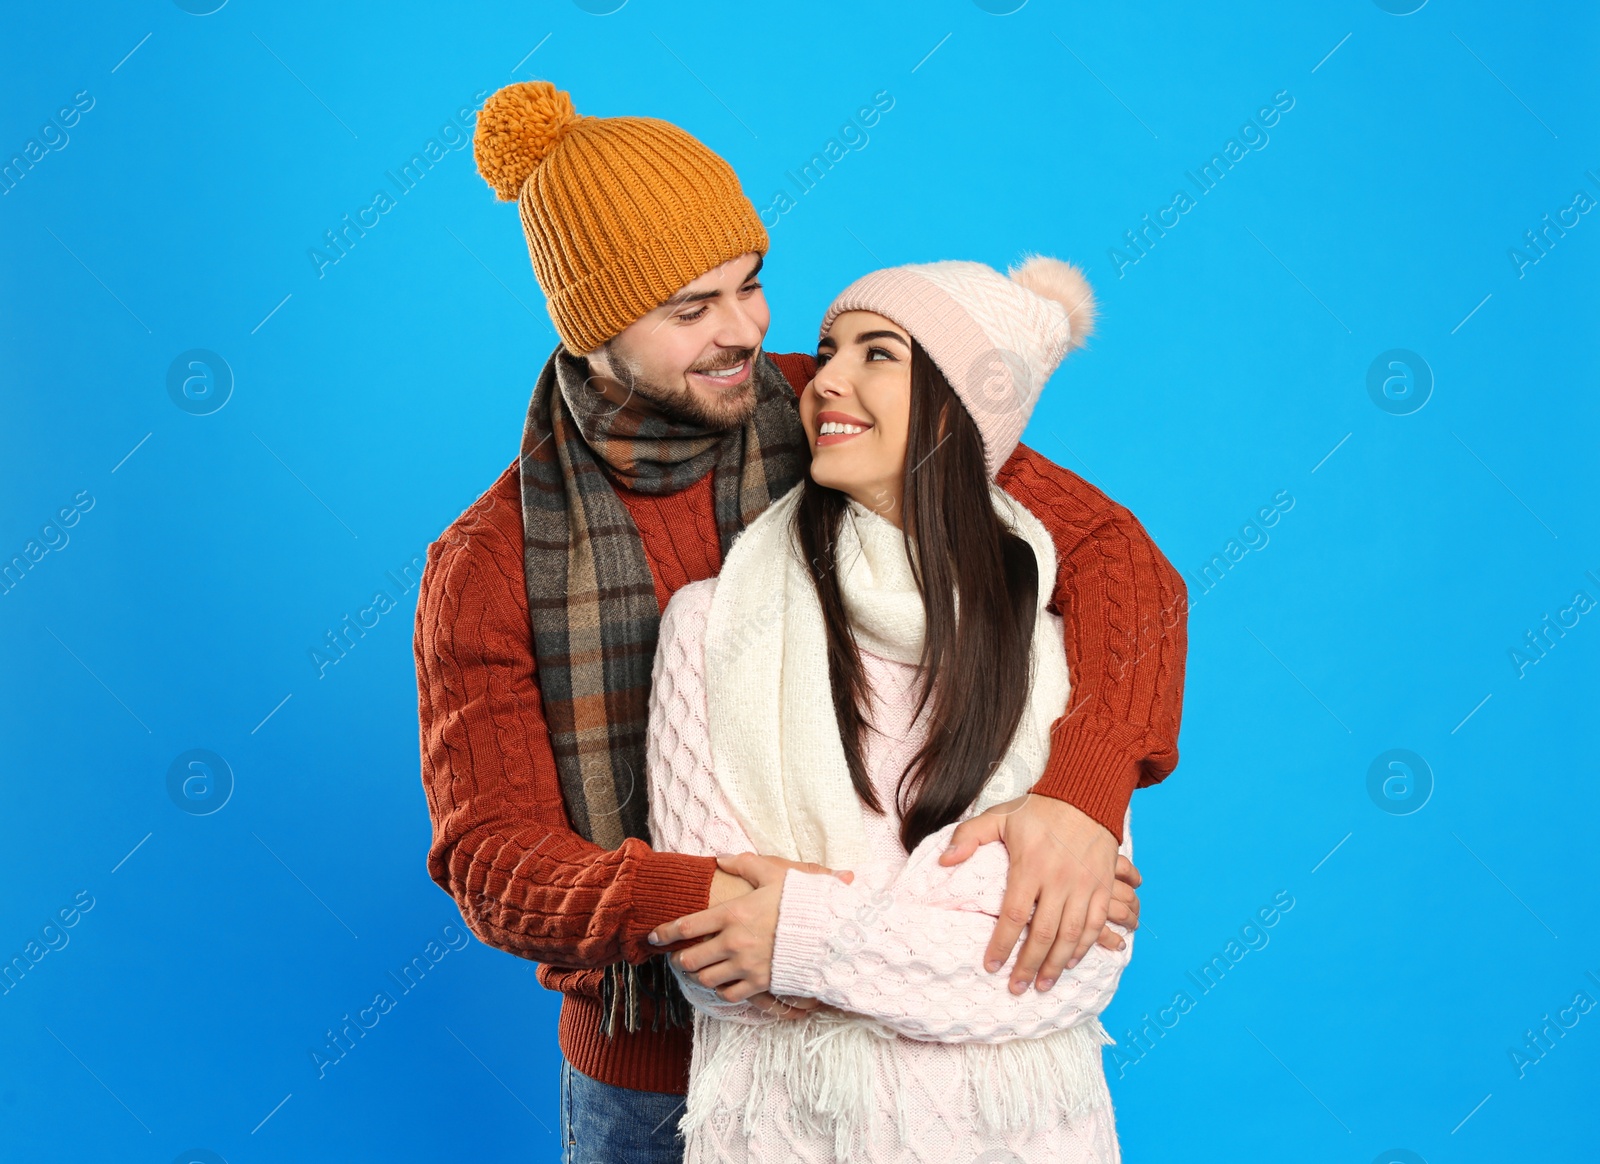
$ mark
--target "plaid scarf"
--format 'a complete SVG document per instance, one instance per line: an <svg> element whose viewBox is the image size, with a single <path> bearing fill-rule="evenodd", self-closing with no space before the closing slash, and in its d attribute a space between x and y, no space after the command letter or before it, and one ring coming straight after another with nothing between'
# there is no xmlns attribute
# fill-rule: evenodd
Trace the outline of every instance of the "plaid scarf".
<svg viewBox="0 0 1600 1164"><path fill-rule="evenodd" d="M741 429L713 430L666 418L641 400L617 407L591 386L586 362L558 348L547 362L533 391L520 452L525 578L539 684L568 816L576 833L607 849L617 849L628 836L649 841L645 749L651 676L661 612L640 534L616 489L663 495L682 490L712 471L715 517L723 557L742 528L799 481L809 461L793 388L764 353L753 364L758 405ZM627 1031L639 1030L641 995L657 1001L652 1028L689 1025L690 1010L661 954L637 966L620 962L606 967L602 985L603 1031L611 1036L619 1002Z"/></svg>

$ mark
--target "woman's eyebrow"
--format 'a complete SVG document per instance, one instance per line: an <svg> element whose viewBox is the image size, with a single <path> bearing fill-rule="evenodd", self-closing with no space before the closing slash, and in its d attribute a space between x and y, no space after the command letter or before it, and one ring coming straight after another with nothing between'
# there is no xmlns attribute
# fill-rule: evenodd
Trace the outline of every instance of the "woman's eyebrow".
<svg viewBox="0 0 1600 1164"><path fill-rule="evenodd" d="M854 340L858 344L863 344L876 339L894 339L909 349L909 344L905 337L899 333L891 330L878 330L861 333Z"/></svg>
<svg viewBox="0 0 1600 1164"><path fill-rule="evenodd" d="M825 336L819 340L817 345L819 350L825 348L833 349L837 347L837 342L830 336Z"/></svg>

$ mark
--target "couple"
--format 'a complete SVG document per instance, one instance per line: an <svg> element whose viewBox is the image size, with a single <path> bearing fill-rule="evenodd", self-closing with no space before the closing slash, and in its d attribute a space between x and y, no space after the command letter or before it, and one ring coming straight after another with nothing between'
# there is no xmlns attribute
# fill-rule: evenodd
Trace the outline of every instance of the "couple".
<svg viewBox="0 0 1600 1164"><path fill-rule="evenodd" d="M1047 378L1093 320L1087 285L1067 264L1036 257L1006 276L977 263L943 262L872 272L845 290L824 316L816 359L762 353L768 315L758 276L768 239L729 166L686 132L654 119L578 117L565 94L537 81L503 88L480 111L474 145L480 171L503 199L514 199L561 344L538 378L517 462L430 547L415 631L424 780L434 831L428 869L482 941L540 963L539 982L561 992L562 1140L568 1162L703 1160L1117 1159L1098 1019L1129 956L1137 912L1127 801L1175 767L1184 646L1184 585L1130 513L1017 442Z"/></svg>

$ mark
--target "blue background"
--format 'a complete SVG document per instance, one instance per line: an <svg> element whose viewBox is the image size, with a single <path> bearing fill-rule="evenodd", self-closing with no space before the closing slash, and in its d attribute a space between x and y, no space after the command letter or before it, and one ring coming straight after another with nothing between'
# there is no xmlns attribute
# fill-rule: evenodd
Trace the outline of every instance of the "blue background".
<svg viewBox="0 0 1600 1164"><path fill-rule="evenodd" d="M785 5L611 3L272 5L236 0L205 18L153 0L118 6L7 5L0 156L19 152L79 92L94 104L1 198L0 558L25 557L0 596L6 803L0 957L12 959L82 890L95 904L0 1001L0 1141L5 1159L171 1161L198 1147L227 1160L556 1159L557 999L535 986L532 964L477 943L452 951L321 1079L310 1052L460 917L428 876L411 641L416 569L428 543L512 461L534 375L554 343L513 206L496 202L461 148L401 195L386 178L483 93L515 79L553 78L586 114L651 114L682 124L731 160L759 208L877 92L894 106L771 230L769 350L808 348L828 298L867 268L945 257L1004 264L1033 249L1083 263L1104 311L1098 335L1055 377L1028 441L1132 507L1188 581L1194 606L1180 769L1133 801L1146 913L1137 955L1106 1018L1128 1061L1107 1063L1128 1160L1431 1161L1580 1158L1597 1143L1600 1010L1529 1052L1523 1034L1600 987L1595 901L1597 612L1583 614L1520 673L1511 649L1600 584L1594 481L1598 216L1586 215L1519 266L1511 252L1582 192L1600 199L1597 15L1590 6L1433 3L1399 17L1372 3L1112 6L992 3ZM168 767L191 748L219 755L233 782L220 810L196 816L168 792ZM1209 193L1188 178L1278 94L1294 103ZM1191 977L1282 891L1295 905L1207 992ZM381 591L396 604L321 678L311 650ZM311 251L384 188L398 203L321 274ZM1374 403L1367 371L1395 348L1415 386L1402 415ZM1139 255L1123 239L1183 188L1195 205ZM1369 793L1369 765L1395 747L1422 757L1411 782ZM192 348L215 353L210 381L170 394L169 367ZM1293 501L1267 530L1244 528L1280 491Z"/></svg>

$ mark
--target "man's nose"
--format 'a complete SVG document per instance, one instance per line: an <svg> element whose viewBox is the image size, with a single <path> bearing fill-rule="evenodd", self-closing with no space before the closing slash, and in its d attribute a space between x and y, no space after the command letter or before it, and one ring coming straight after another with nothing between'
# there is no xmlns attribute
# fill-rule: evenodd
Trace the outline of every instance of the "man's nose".
<svg viewBox="0 0 1600 1164"><path fill-rule="evenodd" d="M719 315L720 326L713 340L719 346L731 349L756 349L760 347L764 338L764 333L759 323L743 304L734 303Z"/></svg>

